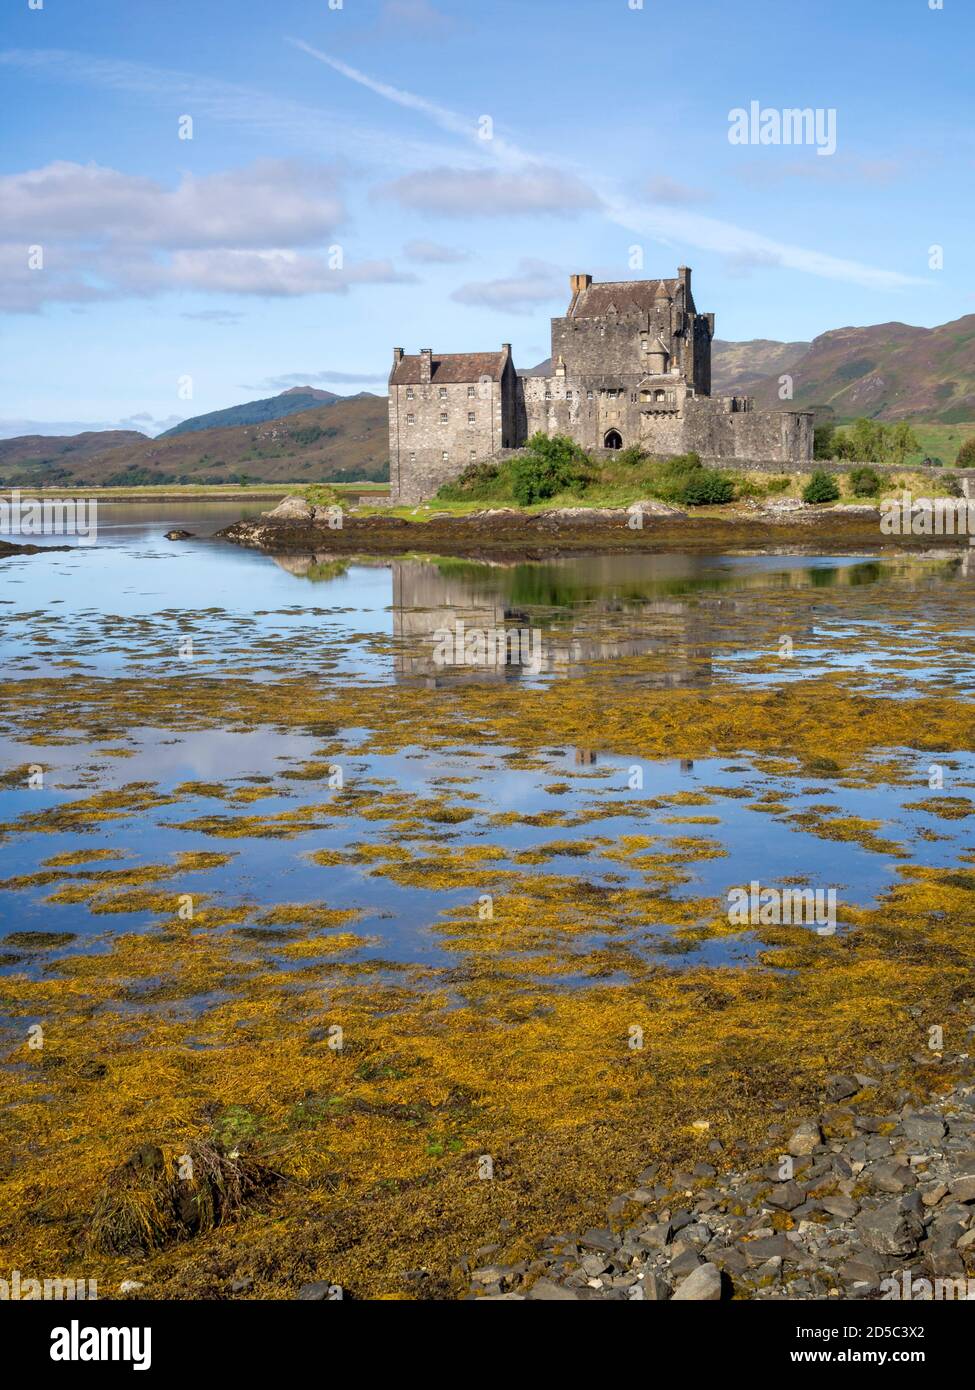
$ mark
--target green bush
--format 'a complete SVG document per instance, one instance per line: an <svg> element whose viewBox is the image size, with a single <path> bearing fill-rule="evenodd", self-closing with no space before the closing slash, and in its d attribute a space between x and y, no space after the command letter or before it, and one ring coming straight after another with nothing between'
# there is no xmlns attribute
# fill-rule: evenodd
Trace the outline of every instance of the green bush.
<svg viewBox="0 0 975 1390"><path fill-rule="evenodd" d="M953 474L946 474L943 480L943 483L947 493L950 497L959 498L965 495L959 479Z"/></svg>
<svg viewBox="0 0 975 1390"><path fill-rule="evenodd" d="M584 491L592 475L591 461L579 445L566 436L547 437L537 432L527 443L525 451L512 459L509 466L513 496L520 506L528 506L548 499L563 491Z"/></svg>
<svg viewBox="0 0 975 1390"><path fill-rule="evenodd" d="M966 468L975 467L975 434L963 443L958 453L956 460L956 466Z"/></svg>
<svg viewBox="0 0 975 1390"><path fill-rule="evenodd" d="M617 457L620 465L629 468L634 468L639 466L646 461L646 456L642 449L634 445L626 448L619 452Z"/></svg>
<svg viewBox="0 0 975 1390"><path fill-rule="evenodd" d="M650 495L673 505L690 506L722 504L733 500L735 489L734 480L725 474L705 467L696 453L692 452L656 463L646 472L640 481Z"/></svg>
<svg viewBox="0 0 975 1390"><path fill-rule="evenodd" d="M834 502L840 498L840 490L833 476L821 470L816 470L803 491L803 501L812 504Z"/></svg>
<svg viewBox="0 0 975 1390"><path fill-rule="evenodd" d="M715 505L727 503L733 500L735 489L733 480L725 475L711 469L702 468L689 474L680 490L678 498L679 502L687 506Z"/></svg>
<svg viewBox="0 0 975 1390"><path fill-rule="evenodd" d="M872 467L865 465L850 470L849 477L850 488L853 495L857 497L877 497L880 493L882 482L880 474Z"/></svg>

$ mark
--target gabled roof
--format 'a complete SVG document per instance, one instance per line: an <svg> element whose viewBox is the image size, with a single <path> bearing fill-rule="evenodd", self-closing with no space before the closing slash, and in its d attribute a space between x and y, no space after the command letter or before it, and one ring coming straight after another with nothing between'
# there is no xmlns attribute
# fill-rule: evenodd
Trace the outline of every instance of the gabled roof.
<svg viewBox="0 0 975 1390"><path fill-rule="evenodd" d="M626 313L635 310L644 313L652 311L660 301L675 298L681 285L680 279L663 279L659 280L608 282L594 283L586 289L581 290L574 296L568 312L568 317L597 317L613 312Z"/></svg>
<svg viewBox="0 0 975 1390"><path fill-rule="evenodd" d="M445 354L432 357L431 382L438 385L464 383L476 383L485 378L496 381L500 380L504 367L506 354L501 351L485 353ZM421 355L405 355L394 367L390 380L390 385L415 385L421 382Z"/></svg>

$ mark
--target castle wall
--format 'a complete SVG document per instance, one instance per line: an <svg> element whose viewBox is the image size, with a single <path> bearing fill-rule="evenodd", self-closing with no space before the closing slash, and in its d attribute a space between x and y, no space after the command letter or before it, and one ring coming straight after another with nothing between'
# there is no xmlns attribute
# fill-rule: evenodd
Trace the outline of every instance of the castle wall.
<svg viewBox="0 0 975 1390"><path fill-rule="evenodd" d="M433 496L442 484L456 479L469 464L519 442L516 414L517 377L510 359L499 382L486 378L470 383L391 385L389 399L391 489L396 504L412 504Z"/></svg>
<svg viewBox="0 0 975 1390"><path fill-rule="evenodd" d="M711 397L711 349L715 316L696 312L690 286L690 269L680 267L677 280L593 283L590 276L572 276L572 299L567 315L552 320L552 375L518 378L506 344L498 381L487 375L465 382L431 380L430 350L400 369L404 354L397 348L389 399L392 499L409 505L432 497L443 483L456 479L471 463L497 456L500 450L519 446L536 433L569 436L586 450L602 449L611 430L619 434L623 448L635 446L656 455L696 452L707 461L805 465L813 455L813 416L804 412L752 412L744 399ZM443 359L442 376L472 375L491 366L485 355L461 355ZM403 376L423 371L429 380L406 386Z"/></svg>

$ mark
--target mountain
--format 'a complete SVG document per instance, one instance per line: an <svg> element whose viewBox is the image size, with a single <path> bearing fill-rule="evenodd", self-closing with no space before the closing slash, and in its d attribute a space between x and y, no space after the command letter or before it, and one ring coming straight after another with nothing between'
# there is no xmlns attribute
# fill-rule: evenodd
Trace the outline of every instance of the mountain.
<svg viewBox="0 0 975 1390"><path fill-rule="evenodd" d="M277 395L189 418L159 436L165 438L187 433L226 427L260 424L294 415L319 406L330 405L345 400L355 400L368 393L348 397L306 386L292 387Z"/></svg>
<svg viewBox="0 0 975 1390"><path fill-rule="evenodd" d="M929 330L895 322L863 328L847 327L818 336L790 370L794 380L793 408L822 410L841 420L864 416L886 420L921 418L948 424L975 420L975 315L969 315ZM759 407L784 408L779 399L777 373L749 390Z"/></svg>
<svg viewBox="0 0 975 1390"><path fill-rule="evenodd" d="M56 483L77 486L132 486L186 483L268 482L385 481L388 476L388 411L386 398L365 393L264 423L208 428L204 435L195 431L151 439L134 432L106 432L69 438L33 437L0 441L0 481L7 486L38 487ZM82 440L98 443L73 448Z"/></svg>
<svg viewBox="0 0 975 1390"><path fill-rule="evenodd" d="M26 435L0 440L0 478L15 482L22 474L26 480L41 477L53 484L62 481L72 481L93 460L114 449L136 447L150 443L149 437L137 431L121 430L88 431L72 436Z"/></svg>
<svg viewBox="0 0 975 1390"><path fill-rule="evenodd" d="M786 343L770 340L756 340L741 342L712 340L712 392L716 395L747 394L766 378L790 371L810 348L810 342L794 342Z"/></svg>

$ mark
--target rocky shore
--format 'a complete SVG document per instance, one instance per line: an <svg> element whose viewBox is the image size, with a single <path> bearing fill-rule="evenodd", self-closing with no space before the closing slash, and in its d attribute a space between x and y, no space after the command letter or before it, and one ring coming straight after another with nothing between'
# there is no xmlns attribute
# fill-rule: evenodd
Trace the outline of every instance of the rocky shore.
<svg viewBox="0 0 975 1390"><path fill-rule="evenodd" d="M638 1174L636 1185L610 1202L605 1226L543 1240L535 1258L506 1266L491 1260L500 1247L483 1247L468 1264L470 1298L515 1301L591 1300L712 1301L723 1299L798 1300L918 1300L975 1298L975 1064L968 1054L918 1053L908 1066L929 1069L937 1098L918 1106L897 1063L865 1062L865 1072L828 1077L820 1111L792 1125L771 1124L766 1140L781 1151L755 1167L712 1139L704 1162L659 1182L655 1165ZM880 1090L901 1102L889 1112L873 1105Z"/></svg>
<svg viewBox="0 0 975 1390"><path fill-rule="evenodd" d="M487 509L461 516L418 509L415 518L311 506L301 497L290 497L258 519L238 522L217 534L226 540L274 554L312 552L394 554L415 553L530 558L585 552L650 551L671 548L714 551L741 549L881 549L892 542L880 532L880 511L874 506L817 507L786 501L738 507L704 515L688 514L651 499L618 508L571 507L528 513L512 508ZM930 542L930 538L897 537L897 549Z"/></svg>

